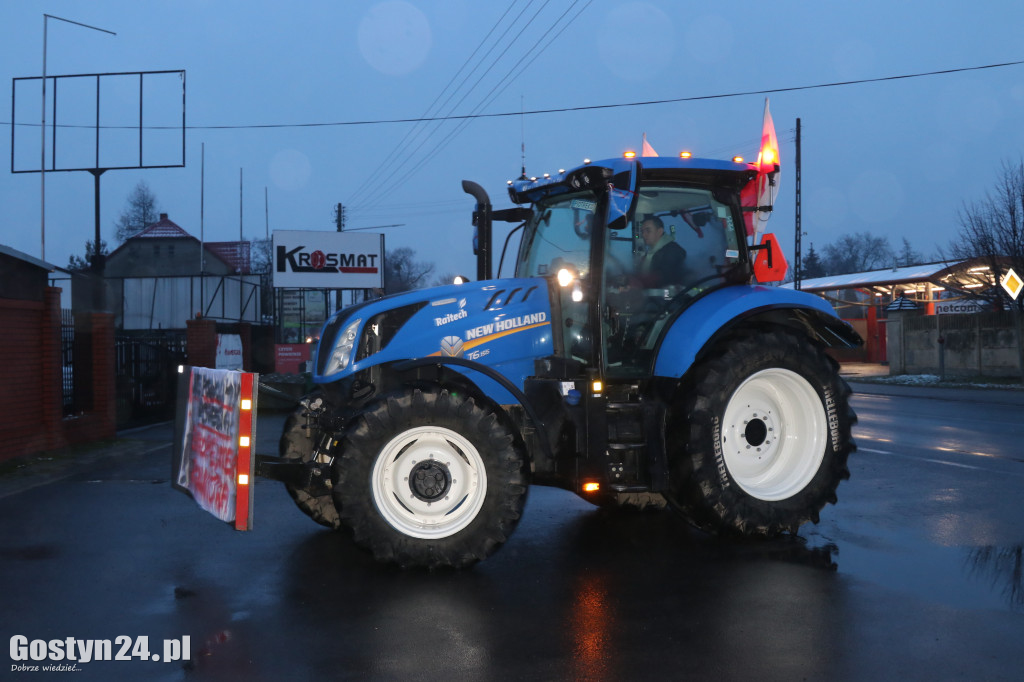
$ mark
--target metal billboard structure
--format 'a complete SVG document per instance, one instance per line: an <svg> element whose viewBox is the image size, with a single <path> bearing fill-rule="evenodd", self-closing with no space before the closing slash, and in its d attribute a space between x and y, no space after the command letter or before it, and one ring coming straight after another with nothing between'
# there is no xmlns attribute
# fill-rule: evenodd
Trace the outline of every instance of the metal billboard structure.
<svg viewBox="0 0 1024 682"><path fill-rule="evenodd" d="M11 173L88 172L94 176L95 245L98 252L101 241L100 216L100 176L108 170L135 170L185 167L186 94L184 69L23 77L12 78ZM104 259L97 254L93 262L94 272L102 273ZM51 113L49 126L38 123L48 109ZM47 131L49 135L49 150L46 145ZM40 154L40 136L44 144ZM177 86L180 81L180 104Z"/></svg>

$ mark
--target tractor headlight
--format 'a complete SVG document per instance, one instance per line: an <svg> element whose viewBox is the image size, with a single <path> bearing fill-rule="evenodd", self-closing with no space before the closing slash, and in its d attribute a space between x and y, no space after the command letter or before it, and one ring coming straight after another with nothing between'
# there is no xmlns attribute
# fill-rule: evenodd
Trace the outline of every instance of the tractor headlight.
<svg viewBox="0 0 1024 682"><path fill-rule="evenodd" d="M361 319L356 319L348 324L344 329L339 337L328 361L324 374L327 375L343 370L349 365L357 338L357 334Z"/></svg>

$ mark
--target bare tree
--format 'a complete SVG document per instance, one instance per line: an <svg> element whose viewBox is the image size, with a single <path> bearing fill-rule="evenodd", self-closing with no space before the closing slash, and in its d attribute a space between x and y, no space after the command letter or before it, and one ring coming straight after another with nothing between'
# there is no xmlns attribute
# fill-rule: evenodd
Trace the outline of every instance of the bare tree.
<svg viewBox="0 0 1024 682"><path fill-rule="evenodd" d="M985 283L990 285L988 298L1002 297L998 281L1011 266L1018 274L1024 273L1024 158L1015 163L1003 162L1001 172L993 187L982 200L964 204L958 213L959 231L948 247L948 259L963 260L976 259L989 269L985 275ZM1017 308L1024 308L1024 296L1016 301ZM977 291L980 296L985 292Z"/></svg>
<svg viewBox="0 0 1024 682"><path fill-rule="evenodd" d="M156 198L145 181L140 180L128 197L126 207L115 222L116 232L116 237L121 243L158 221L160 212Z"/></svg>
<svg viewBox="0 0 1024 682"><path fill-rule="evenodd" d="M414 261L415 251L408 246L386 251L386 258L384 276L385 291L390 294L416 289L427 285L430 277L434 270L434 264Z"/></svg>
<svg viewBox="0 0 1024 682"><path fill-rule="evenodd" d="M272 271L273 257L272 249L273 247L271 239L265 239L255 238L250 240L250 271L254 274L270 274Z"/></svg>
<svg viewBox="0 0 1024 682"><path fill-rule="evenodd" d="M893 263L893 253L887 238L874 236L867 232L848 234L826 245L823 251L823 267L827 275L847 274L879 269L889 266Z"/></svg>
<svg viewBox="0 0 1024 682"><path fill-rule="evenodd" d="M447 272L435 278L432 286L440 286L449 285L455 283L456 278L458 275L453 272Z"/></svg>

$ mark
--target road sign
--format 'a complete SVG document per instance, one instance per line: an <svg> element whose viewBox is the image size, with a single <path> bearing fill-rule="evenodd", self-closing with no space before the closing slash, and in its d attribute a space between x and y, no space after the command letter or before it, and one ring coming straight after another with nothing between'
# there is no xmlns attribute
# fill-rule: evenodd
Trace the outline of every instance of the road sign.
<svg viewBox="0 0 1024 682"><path fill-rule="evenodd" d="M1024 281L1010 268L1006 274L1001 280L1000 283L1004 289L1008 292L1015 301L1024 286Z"/></svg>

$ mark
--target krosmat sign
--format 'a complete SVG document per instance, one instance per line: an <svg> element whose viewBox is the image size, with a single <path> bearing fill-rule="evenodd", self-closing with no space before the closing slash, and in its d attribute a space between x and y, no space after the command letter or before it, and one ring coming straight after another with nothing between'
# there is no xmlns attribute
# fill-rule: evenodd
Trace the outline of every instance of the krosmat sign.
<svg viewBox="0 0 1024 682"><path fill-rule="evenodd" d="M384 255L384 236L379 234L363 233L277 230L273 234L273 286L279 288L311 288L358 289L383 287Z"/></svg>

